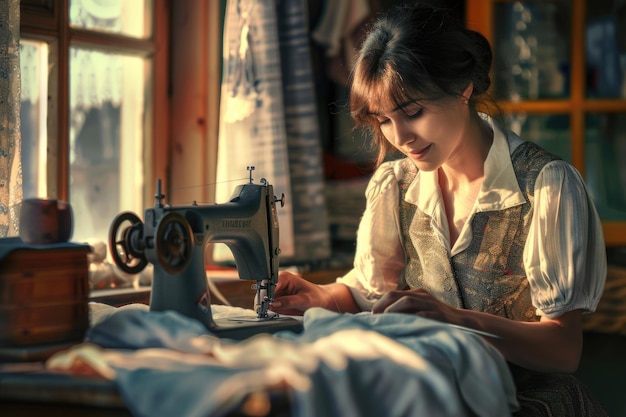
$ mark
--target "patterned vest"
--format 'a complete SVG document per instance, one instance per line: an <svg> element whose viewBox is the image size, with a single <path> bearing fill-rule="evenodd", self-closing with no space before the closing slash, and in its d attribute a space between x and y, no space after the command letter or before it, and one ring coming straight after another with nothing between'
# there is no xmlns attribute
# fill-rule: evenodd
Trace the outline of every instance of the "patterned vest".
<svg viewBox="0 0 626 417"><path fill-rule="evenodd" d="M538 321L531 301L529 284L523 263L523 252L533 214L535 181L540 171L548 162L559 159L531 142L523 142L511 156L513 168L526 203L503 210L475 213L471 221L472 241L466 249L451 258L444 244L440 241L432 227L430 217L404 199L408 187L418 173L414 165L409 159L401 161L400 190L400 221L407 258L405 267L397 288L423 288L440 300L451 306L485 312L521 321Z"/></svg>

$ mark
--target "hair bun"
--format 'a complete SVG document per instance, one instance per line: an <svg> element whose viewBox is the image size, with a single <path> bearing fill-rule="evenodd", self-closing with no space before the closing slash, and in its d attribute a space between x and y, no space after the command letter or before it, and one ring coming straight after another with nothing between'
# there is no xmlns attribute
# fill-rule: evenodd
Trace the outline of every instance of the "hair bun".
<svg viewBox="0 0 626 417"><path fill-rule="evenodd" d="M475 46L474 55L474 72L473 76L474 82L474 90L477 94L481 94L487 92L491 84L490 71L493 58L491 47L486 38L478 32L472 30L468 30L469 35Z"/></svg>

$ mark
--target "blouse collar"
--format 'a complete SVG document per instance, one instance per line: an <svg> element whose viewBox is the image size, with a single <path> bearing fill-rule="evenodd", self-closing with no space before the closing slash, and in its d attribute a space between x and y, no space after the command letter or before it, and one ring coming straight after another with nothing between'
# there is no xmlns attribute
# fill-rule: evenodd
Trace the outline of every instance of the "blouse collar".
<svg viewBox="0 0 626 417"><path fill-rule="evenodd" d="M525 199L519 187L512 164L510 154L523 142L518 136L511 132L505 133L489 116L481 114L482 118L494 134L493 142L484 164L485 172L485 177L477 198L474 211L492 211L505 209L524 203ZM437 170L429 172L419 171L416 178L407 189L405 200L410 203L414 204L421 210L430 215L434 214L438 206L442 203L440 190L438 185Z"/></svg>

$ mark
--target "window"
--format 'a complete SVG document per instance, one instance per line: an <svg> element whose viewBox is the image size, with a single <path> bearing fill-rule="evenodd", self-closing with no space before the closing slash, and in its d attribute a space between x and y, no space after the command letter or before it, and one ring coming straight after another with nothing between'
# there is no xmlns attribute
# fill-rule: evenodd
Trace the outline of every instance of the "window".
<svg viewBox="0 0 626 417"><path fill-rule="evenodd" d="M623 162L626 152L626 5L623 1L607 0L476 0L467 3L466 17L469 26L486 35L494 48L493 93L507 116L513 129L521 133L523 138L535 141L573 164L583 174L603 222L606 246L623 246L626 242L626 166Z"/></svg>
<svg viewBox="0 0 626 417"><path fill-rule="evenodd" d="M44 197L65 200L72 204L74 215L74 230L72 240L81 241L93 238L106 241L110 223L119 212L127 210L140 213L151 201L154 190L146 184L154 184L157 177L166 180L167 117L158 117L166 112L167 48L167 0L83 0L53 1L22 0L21 5L21 78L23 173L24 197Z"/></svg>

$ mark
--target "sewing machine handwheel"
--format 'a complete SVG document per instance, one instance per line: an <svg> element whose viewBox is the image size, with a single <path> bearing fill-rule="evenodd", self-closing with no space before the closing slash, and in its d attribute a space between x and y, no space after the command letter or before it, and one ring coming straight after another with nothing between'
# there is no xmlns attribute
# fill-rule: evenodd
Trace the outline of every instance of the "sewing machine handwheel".
<svg viewBox="0 0 626 417"><path fill-rule="evenodd" d="M159 263L165 271L171 274L177 274L184 270L190 261L194 242L191 227L184 217L176 213L171 212L164 215L157 225L155 244L155 248Z"/></svg>
<svg viewBox="0 0 626 417"><path fill-rule="evenodd" d="M140 272L144 269L148 262L142 251L138 247L140 243L141 239L143 224L138 216L131 212L123 212L116 216L109 229L109 249L115 264L123 271L130 274L135 274ZM131 224L121 228L127 222Z"/></svg>

